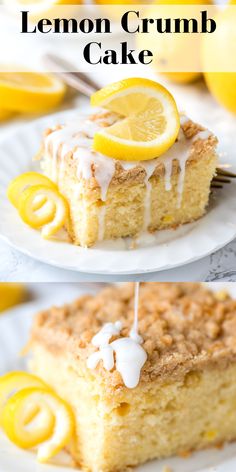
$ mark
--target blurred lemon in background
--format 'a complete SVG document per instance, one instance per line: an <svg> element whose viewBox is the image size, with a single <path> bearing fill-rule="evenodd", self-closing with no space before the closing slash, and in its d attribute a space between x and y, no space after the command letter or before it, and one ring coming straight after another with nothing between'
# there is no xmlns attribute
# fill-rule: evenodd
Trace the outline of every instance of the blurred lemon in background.
<svg viewBox="0 0 236 472"><path fill-rule="evenodd" d="M224 106L227 110L236 114L236 72L209 72L204 74L208 88L212 94L220 104Z"/></svg>
<svg viewBox="0 0 236 472"><path fill-rule="evenodd" d="M236 14L235 7L228 7L223 11L219 12L216 19L217 24L217 28L213 36L209 35L203 39L203 49L202 53L203 57L203 64L204 70L210 71L204 73L205 80L210 91L219 103L231 112L236 113L236 72L229 72L232 71L236 71ZM221 72L223 71L230 71L228 72Z"/></svg>
<svg viewBox="0 0 236 472"><path fill-rule="evenodd" d="M203 5L207 5L212 4L211 0L154 0L154 4L178 5L198 5L196 4Z"/></svg>
<svg viewBox="0 0 236 472"><path fill-rule="evenodd" d="M95 3L100 6L101 10L108 16L110 20L112 20L116 22L119 22L123 14L125 13L124 6L127 5L143 4L145 0L90 0L90 3ZM153 3L152 0L148 1L146 0L145 5L146 3L148 4ZM111 7L116 6L116 9Z"/></svg>
<svg viewBox="0 0 236 472"><path fill-rule="evenodd" d="M0 109L0 123L7 120L11 118L13 114L11 111Z"/></svg>
<svg viewBox="0 0 236 472"><path fill-rule="evenodd" d="M0 312L1 312L11 307L24 301L26 297L26 289L24 285L23 284L9 283L0 283Z"/></svg>
<svg viewBox="0 0 236 472"><path fill-rule="evenodd" d="M42 13L43 11L47 11L51 6L60 5L75 5L83 3L83 0L33 0L35 1L29 0L3 0L3 3L7 5L27 6L29 5L39 12L41 9Z"/></svg>
<svg viewBox="0 0 236 472"><path fill-rule="evenodd" d="M64 96L66 88L62 81L53 75L44 73L22 72L0 72L0 101L2 109L8 111L13 111L30 113L35 112L43 112L57 106L61 101Z"/></svg>
<svg viewBox="0 0 236 472"><path fill-rule="evenodd" d="M187 33L174 34L164 35L166 34L156 36L155 33L143 34L139 33L137 36L137 42L140 49L150 49L153 53L155 58L153 65L155 71L164 75L169 80L183 84L192 82L200 77L202 73L194 71L201 70L200 49L200 39ZM202 4L209 5L213 3L209 0L184 0L180 2L180 0L156 0L145 10L145 16L149 18L153 18L157 17L157 5L166 5L165 10L161 12L161 17L172 18L176 18L176 10L172 9L171 5L179 5L178 13L180 17L189 16L189 10L185 10L185 6ZM190 71L186 71L186 65L187 63ZM197 15L199 13L199 9L196 9ZM180 70L175 72L176 69Z"/></svg>
<svg viewBox="0 0 236 472"><path fill-rule="evenodd" d="M120 5L138 4L142 4L143 2L140 0L95 0L95 3L100 4ZM150 2L146 2L148 3L152 3L151 0Z"/></svg>
<svg viewBox="0 0 236 472"><path fill-rule="evenodd" d="M24 0L3 0L3 4L13 13L15 13L15 9L21 7L26 7L30 6L29 16L30 20L37 20L41 19L45 15L53 15L53 12L58 13L57 7L63 5L68 5L68 14L73 8L73 6L82 4L84 0Z"/></svg>

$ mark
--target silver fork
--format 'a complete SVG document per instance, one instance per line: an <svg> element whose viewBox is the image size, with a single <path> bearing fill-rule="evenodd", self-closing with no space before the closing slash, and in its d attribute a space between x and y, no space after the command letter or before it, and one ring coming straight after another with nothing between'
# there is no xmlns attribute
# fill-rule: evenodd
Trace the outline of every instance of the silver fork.
<svg viewBox="0 0 236 472"><path fill-rule="evenodd" d="M56 55L50 53L45 55L44 56L43 61L47 68L57 73L57 75L61 77L64 81L68 85L81 93L89 97L97 90L101 87L93 80L89 78L85 73L77 72L66 72L69 71L73 71L74 67L70 62Z"/></svg>
<svg viewBox="0 0 236 472"><path fill-rule="evenodd" d="M235 179L236 178L236 174L230 171L224 169L220 167L217 167L216 170L216 174L213 178L211 184L211 188L214 189L214 188L219 189L223 188L223 185L231 183L231 179Z"/></svg>

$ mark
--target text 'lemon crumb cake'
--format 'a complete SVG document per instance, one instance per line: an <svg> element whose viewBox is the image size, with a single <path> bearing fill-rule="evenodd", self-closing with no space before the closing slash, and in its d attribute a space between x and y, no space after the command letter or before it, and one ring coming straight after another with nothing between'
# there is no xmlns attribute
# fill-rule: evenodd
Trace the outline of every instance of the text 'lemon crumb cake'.
<svg viewBox="0 0 236 472"><path fill-rule="evenodd" d="M116 97L112 106L104 104L96 113L78 118L78 120L66 125L60 125L46 131L39 155L43 172L51 179L57 183L60 191L68 201L70 209L70 218L67 225L68 232L75 244L83 246L91 246L98 241L123 237L135 237L145 230L151 232L167 228L175 228L179 225L196 220L205 213L209 198L211 181L215 172L217 159L216 152L217 140L213 134L184 115L179 117L173 97L159 84L143 79L130 79L132 85L133 81L146 81L142 90L157 88L161 88L161 93L166 93L176 116L174 120L164 100L162 105L158 100L154 108L155 97L146 98L144 92L137 94L134 90L129 96L131 112L131 118L122 118L117 112L111 111L109 107L120 112L127 107L127 96L123 97L121 91L121 103L118 108ZM158 133L166 134L171 127L168 145L160 147L166 151L156 154L161 151L153 145L154 149L149 150L149 138L156 119L157 125L163 119L162 129L158 131L156 140L162 142L162 137ZM142 108L135 115L135 130L138 135L134 142L131 126L134 120L132 112L136 102ZM104 149L104 153L98 152L96 145L98 135L98 149ZM155 158L147 158L153 151ZM148 134L147 142L142 141ZM118 136L113 136L113 128ZM102 88L98 95L104 93ZM121 141L123 147L119 147Z"/></svg>
<svg viewBox="0 0 236 472"><path fill-rule="evenodd" d="M78 466L93 472L108 472L123 471L126 467L137 465L149 460L189 452L236 439L236 302L226 294L212 292L205 285L188 283L142 283L140 289L139 312L139 338L132 335L133 322L134 288L132 284L106 288L95 296L90 295L82 297L70 305L38 313L33 326L30 346L32 350L31 370L52 386L73 408L76 419L76 439L70 447L70 452ZM134 363L137 369L130 372L135 377L124 376ZM122 342L126 347L127 341L131 343L129 349L121 349ZM143 344L139 344L142 336ZM132 341L136 346L134 351Z"/></svg>

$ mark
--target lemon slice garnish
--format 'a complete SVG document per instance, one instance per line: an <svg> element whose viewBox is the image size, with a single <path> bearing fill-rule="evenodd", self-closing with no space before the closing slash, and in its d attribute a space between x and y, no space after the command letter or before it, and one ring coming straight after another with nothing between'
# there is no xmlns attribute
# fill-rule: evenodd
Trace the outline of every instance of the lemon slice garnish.
<svg viewBox="0 0 236 472"><path fill-rule="evenodd" d="M99 152L113 158L122 160L135 161L152 159L159 156L168 150L172 146L176 139L180 128L180 122L178 110L174 99L167 89L158 83L144 78L130 78L112 84L104 88L92 95L91 100L92 106L101 107L117 114L117 120L113 125L103 128L96 133L94 137L94 149Z"/></svg>
<svg viewBox="0 0 236 472"><path fill-rule="evenodd" d="M12 180L8 187L7 192L7 196L11 203L17 208L19 204L19 199L23 191L27 188L34 185L42 185L47 186L51 188L57 189L57 186L50 179L43 175L39 173L35 172L27 172L18 176Z"/></svg>
<svg viewBox="0 0 236 472"><path fill-rule="evenodd" d="M41 462L46 462L60 451L68 443L75 431L75 426L73 413L69 405L65 402L37 377L24 373L16 372L18 373L8 374L0 379L0 388L2 384L2 394L1 398L4 398L5 404L2 409L1 421L4 432L13 443L22 448L26 449L38 446L37 459ZM7 399L9 393L12 389L19 390Z"/></svg>
<svg viewBox="0 0 236 472"><path fill-rule="evenodd" d="M43 185L37 185L28 188L22 192L19 201L18 211L23 221L31 227L35 229L42 228L41 234L45 239L49 238L59 231L65 224L69 216L69 209L66 199L54 188L50 188Z"/></svg>
<svg viewBox="0 0 236 472"><path fill-rule="evenodd" d="M65 93L65 86L61 80L51 74L43 74L31 72L2 72L0 66L0 98L1 108L9 111L26 112L41 112L46 111L58 105Z"/></svg>

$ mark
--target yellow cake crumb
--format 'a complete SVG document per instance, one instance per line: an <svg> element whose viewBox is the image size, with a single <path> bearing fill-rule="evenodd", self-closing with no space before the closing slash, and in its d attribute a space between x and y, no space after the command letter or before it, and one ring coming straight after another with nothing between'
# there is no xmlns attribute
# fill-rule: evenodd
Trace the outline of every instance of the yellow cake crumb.
<svg viewBox="0 0 236 472"><path fill-rule="evenodd" d="M227 300L225 299L229 298L229 292L226 290L220 290L216 292L215 295L217 299L217 300L222 301Z"/></svg>

